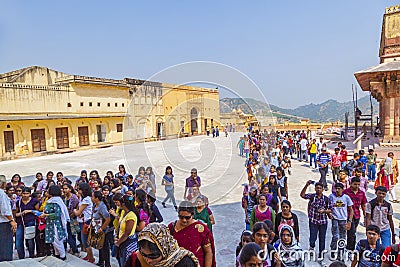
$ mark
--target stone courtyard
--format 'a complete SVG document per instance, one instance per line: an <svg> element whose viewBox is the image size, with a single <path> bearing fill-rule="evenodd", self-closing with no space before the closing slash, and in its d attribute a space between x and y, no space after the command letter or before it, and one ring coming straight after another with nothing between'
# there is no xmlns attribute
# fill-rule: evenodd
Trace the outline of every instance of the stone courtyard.
<svg viewBox="0 0 400 267"><path fill-rule="evenodd" d="M97 169L102 177L109 170L116 172L119 164L125 164L129 173L135 175L140 166L152 166L156 174L158 206L164 218L164 223L167 224L178 218L171 203L167 203L168 208L162 208L161 203L166 194L162 187L160 178L164 173L166 166L171 165L174 172L176 185L175 194L177 200L181 200L183 195L185 179L189 176L191 168L197 168L202 181L201 192L210 199L210 207L214 214L216 224L213 229L215 239L217 266L235 266L235 250L244 227L244 212L241 206L242 185L246 180L244 165L244 159L238 156L236 145L241 133L232 133L228 137L222 136L216 138L201 136L171 140L121 145L105 148L80 151L73 153L20 159L0 162L0 173L5 174L9 180L14 173L19 173L26 184L32 185L35 173L39 171L44 174L50 170L54 172L61 171L66 176L75 180L82 169L89 171ZM308 235L307 201L301 199L299 193L307 180L319 180L319 170L310 169L308 165L293 160L292 174L288 176L289 188L289 199L293 206L292 210L299 217L300 229L300 239L303 249L308 249ZM398 230L400 215L400 204L393 204L395 212L394 219L396 229ZM359 226L357 240L364 236L365 227ZM375 195L370 184L367 197L370 199ZM329 225L326 245L328 249L331 237ZM320 266L315 262L307 262L305 266ZM314 190L310 186L309 193ZM330 263L326 256L325 262ZM328 180L333 179L330 174ZM112 263L116 264L115 258ZM399 189L396 194L400 194Z"/></svg>

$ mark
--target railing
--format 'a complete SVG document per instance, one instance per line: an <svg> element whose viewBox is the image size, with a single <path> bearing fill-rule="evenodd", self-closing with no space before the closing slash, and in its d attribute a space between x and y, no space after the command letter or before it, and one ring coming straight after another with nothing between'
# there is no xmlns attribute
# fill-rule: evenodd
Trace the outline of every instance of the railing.
<svg viewBox="0 0 400 267"><path fill-rule="evenodd" d="M353 141L354 142L352 143L357 145L357 151L361 150L362 146L361 142L364 135L364 133L362 133Z"/></svg>

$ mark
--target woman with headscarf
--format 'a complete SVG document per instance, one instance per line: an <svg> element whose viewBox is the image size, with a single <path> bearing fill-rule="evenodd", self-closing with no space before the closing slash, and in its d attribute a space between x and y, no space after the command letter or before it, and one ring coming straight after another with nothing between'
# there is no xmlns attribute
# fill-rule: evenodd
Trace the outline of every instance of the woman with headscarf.
<svg viewBox="0 0 400 267"><path fill-rule="evenodd" d="M283 266L299 267L303 267L304 265L302 248L299 246L297 241L295 237L294 231L292 227L288 225L283 225L279 233L279 239L274 246L280 257Z"/></svg>
<svg viewBox="0 0 400 267"><path fill-rule="evenodd" d="M179 247L178 243L170 233L168 227L162 224L156 223L148 224L139 235L138 244L139 249L138 252L133 252L131 256L125 264L126 267L177 267L181 266L190 267L198 267L200 266L198 261L194 254L188 250Z"/></svg>
<svg viewBox="0 0 400 267"><path fill-rule="evenodd" d="M68 210L61 198L62 193L60 188L56 184L49 187L48 193L50 197L45 206L44 211L40 216L42 218L46 218L45 239L46 243L52 243L54 248L56 257L58 257L63 260L67 259L64 245L64 241L67 236L67 224L70 220Z"/></svg>

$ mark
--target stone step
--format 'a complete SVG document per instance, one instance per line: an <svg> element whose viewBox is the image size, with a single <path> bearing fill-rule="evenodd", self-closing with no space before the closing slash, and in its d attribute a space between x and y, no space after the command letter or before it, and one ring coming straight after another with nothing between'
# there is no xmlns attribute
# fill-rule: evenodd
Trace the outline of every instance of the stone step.
<svg viewBox="0 0 400 267"><path fill-rule="evenodd" d="M83 267L93 267L97 265L92 264L82 259L67 253L67 260L63 261L55 257L51 256L36 258L29 258L20 260L16 260L5 262L0 263L0 267L28 267L26 266L33 267L72 267L76 266Z"/></svg>
<svg viewBox="0 0 400 267"><path fill-rule="evenodd" d="M26 266L33 267L43 267L47 266L36 260L41 259L39 258L27 258L29 259L17 260L6 262L2 262L0 263L0 267L28 267Z"/></svg>

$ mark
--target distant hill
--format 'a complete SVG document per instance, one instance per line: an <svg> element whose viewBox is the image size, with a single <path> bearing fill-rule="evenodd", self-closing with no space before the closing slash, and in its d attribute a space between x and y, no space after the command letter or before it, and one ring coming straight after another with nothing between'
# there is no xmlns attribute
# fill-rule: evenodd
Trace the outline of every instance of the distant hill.
<svg viewBox="0 0 400 267"><path fill-rule="evenodd" d="M220 100L220 109L221 113L225 113L230 112L234 109L240 109L245 113L256 115L270 115L271 113L278 118L291 121L297 121L301 118L308 118L313 122L333 122L338 120L345 121L345 112L350 112L349 120L353 121L353 102L351 101L341 103L335 100L328 100L320 104L310 104L298 107L294 109L284 109L272 104L268 106L266 103L254 99L248 98L243 99L237 98L225 98ZM370 101L368 95L358 99L358 108L365 114L370 113ZM377 117L379 110L379 103L374 99L372 99L374 114Z"/></svg>

